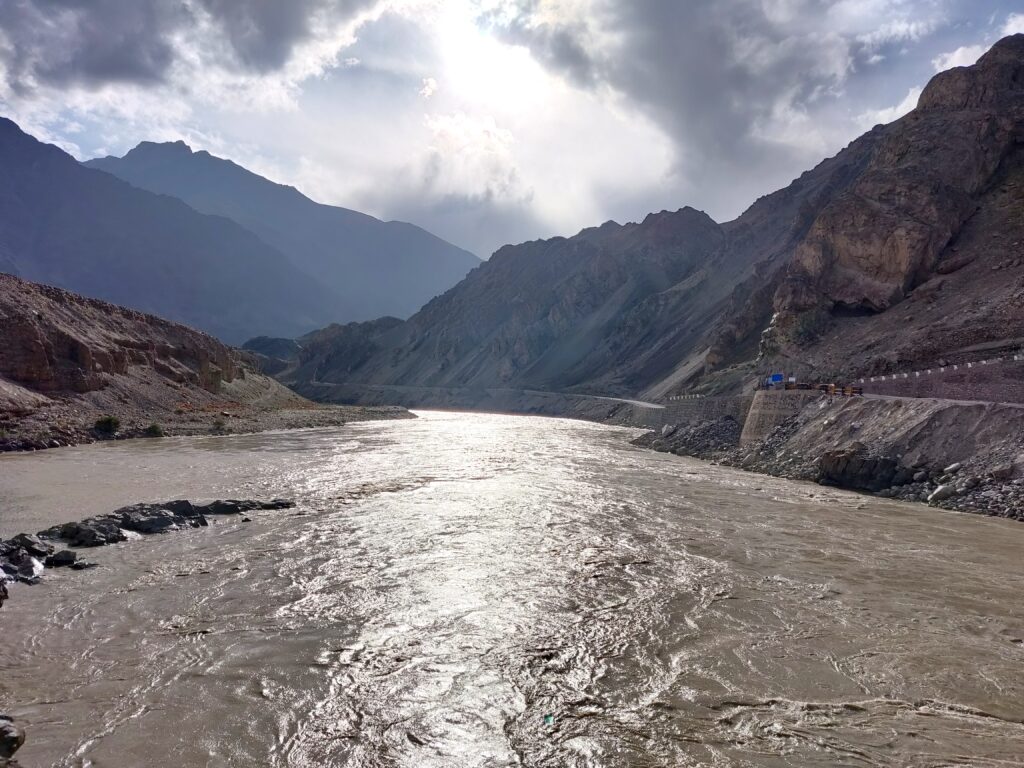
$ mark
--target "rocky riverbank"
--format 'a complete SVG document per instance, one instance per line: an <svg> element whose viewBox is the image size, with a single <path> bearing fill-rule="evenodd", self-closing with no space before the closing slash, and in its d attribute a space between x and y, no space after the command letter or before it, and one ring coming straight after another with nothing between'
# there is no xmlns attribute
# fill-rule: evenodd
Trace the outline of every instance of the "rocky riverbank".
<svg viewBox="0 0 1024 768"><path fill-rule="evenodd" d="M740 425L730 417L690 425L668 426L635 439L634 444L654 450L695 457L756 472L856 490L886 498L923 503L945 509L1024 520L1024 409L1015 406L967 404L933 400L855 400L831 402L825 397L774 429L765 439L740 447Z"/></svg>

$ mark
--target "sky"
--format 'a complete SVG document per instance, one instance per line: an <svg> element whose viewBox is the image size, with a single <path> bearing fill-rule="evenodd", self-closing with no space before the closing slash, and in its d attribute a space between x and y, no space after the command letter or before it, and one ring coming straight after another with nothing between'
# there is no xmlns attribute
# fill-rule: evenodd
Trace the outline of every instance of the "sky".
<svg viewBox="0 0 1024 768"><path fill-rule="evenodd" d="M485 258L501 245L569 233L610 220L635 222L651 212L692 205L722 222L734 218L758 197L778 189L879 122L890 122L913 108L921 89L938 70L972 63L999 37L1024 30L1024 1L1015 0L131 0L0 0L0 112L42 140L57 144L80 159L124 153L141 141L184 140L325 202L417 224Z"/></svg>

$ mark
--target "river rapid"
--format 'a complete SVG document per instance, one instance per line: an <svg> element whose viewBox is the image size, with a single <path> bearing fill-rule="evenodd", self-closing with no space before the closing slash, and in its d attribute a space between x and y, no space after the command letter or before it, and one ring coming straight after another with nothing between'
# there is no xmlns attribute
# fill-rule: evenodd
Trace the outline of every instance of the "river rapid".
<svg viewBox="0 0 1024 768"><path fill-rule="evenodd" d="M490 767L871 766L1024 766L1024 524L935 511L718 467L631 447L629 430L533 417L425 413L418 420L354 424L343 428L244 436L129 441L0 458L0 524L4 536L150 499L290 496L300 507L87 552L102 567L83 572L49 571L37 587L14 585L0 616L0 710L16 717L29 736L18 756L23 766L215 766Z"/></svg>

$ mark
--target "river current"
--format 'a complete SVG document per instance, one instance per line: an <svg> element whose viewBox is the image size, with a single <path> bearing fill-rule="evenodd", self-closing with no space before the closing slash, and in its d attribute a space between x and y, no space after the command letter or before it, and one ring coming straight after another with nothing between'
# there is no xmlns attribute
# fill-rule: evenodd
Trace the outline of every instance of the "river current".
<svg viewBox="0 0 1024 768"><path fill-rule="evenodd" d="M531 417L425 413L418 420L356 424L345 428L243 436L129 441L0 458L0 534L5 536L151 499L290 496L300 507L89 551L100 567L85 572L49 571L38 586L14 585L0 615L0 708L24 725L29 738L18 756L23 766L247 766L667 768L686 766L1024 766L1024 525L904 505L648 452L628 445L630 430Z"/></svg>

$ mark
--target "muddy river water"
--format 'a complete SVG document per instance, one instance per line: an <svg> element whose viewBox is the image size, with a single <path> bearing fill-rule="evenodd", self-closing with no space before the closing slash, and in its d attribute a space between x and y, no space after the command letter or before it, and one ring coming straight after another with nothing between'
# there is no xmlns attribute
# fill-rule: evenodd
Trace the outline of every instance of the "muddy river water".
<svg viewBox="0 0 1024 768"><path fill-rule="evenodd" d="M644 451L628 445L629 430L541 418L425 413L419 419L277 434L123 442L0 458L0 533L7 535L149 499L289 496L299 501L299 510L254 513L253 522L223 521L204 529L140 539L88 553L102 567L83 572L50 571L37 587L16 585L0 614L0 709L19 719L29 737L19 756L24 766L309 766L395 767L1004 766L1024 763L1024 525L877 500Z"/></svg>

